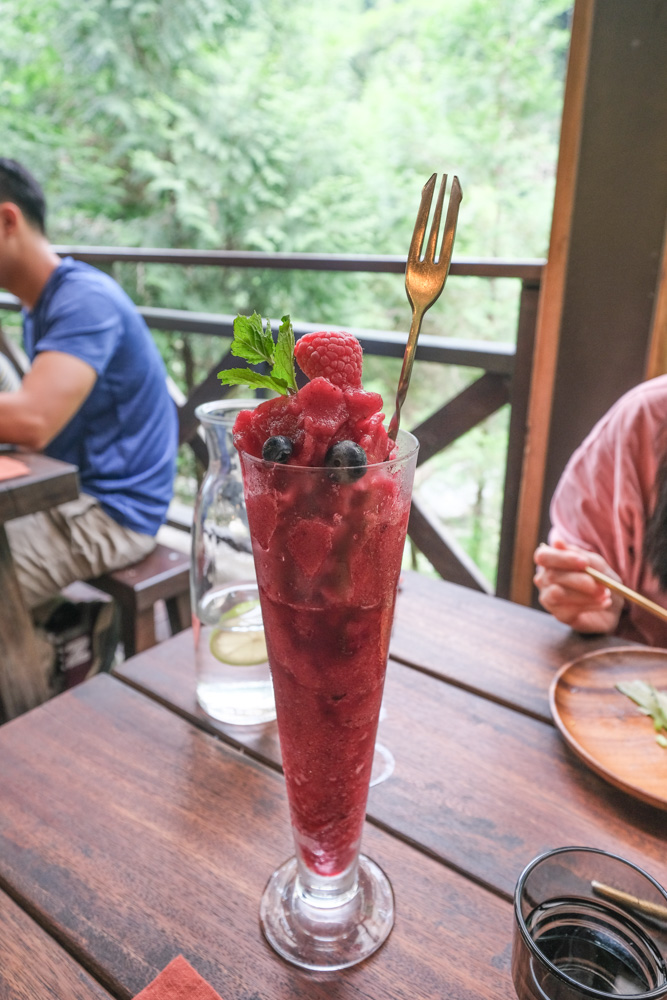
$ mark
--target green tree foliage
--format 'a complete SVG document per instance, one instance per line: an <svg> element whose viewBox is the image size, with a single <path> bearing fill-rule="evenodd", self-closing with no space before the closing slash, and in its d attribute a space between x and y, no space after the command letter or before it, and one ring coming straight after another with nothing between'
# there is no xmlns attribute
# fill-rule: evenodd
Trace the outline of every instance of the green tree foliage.
<svg viewBox="0 0 667 1000"><path fill-rule="evenodd" d="M464 192L455 252L459 256L542 256L547 244L568 33L568 0L336 0L324 5L302 0L87 0L1 0L0 150L30 166L46 187L50 209L50 237L55 243L213 248L295 252L406 253L422 186L433 170L459 174ZM410 315L400 277L302 272L200 269L117 266L114 272L138 303L229 313L291 314L293 320L406 330ZM436 462L432 492L472 499L452 503L452 523L475 558L493 575L507 417L503 414ZM512 340L519 291L513 282L450 279L444 296L425 319L424 332L468 338ZM221 345L208 337L155 335L172 373L186 390L221 358ZM405 411L407 424L416 422L472 379L477 373L419 364ZM391 400L400 363L368 358L365 379Z"/></svg>

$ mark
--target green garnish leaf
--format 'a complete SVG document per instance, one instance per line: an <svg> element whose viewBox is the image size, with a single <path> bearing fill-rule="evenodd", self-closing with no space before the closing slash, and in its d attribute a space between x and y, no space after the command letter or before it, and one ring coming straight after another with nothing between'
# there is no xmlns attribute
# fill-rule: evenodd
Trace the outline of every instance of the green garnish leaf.
<svg viewBox="0 0 667 1000"><path fill-rule="evenodd" d="M277 345L274 341L269 320L264 328L260 315L255 312L250 317L238 315L234 322L234 337L231 347L231 353L253 364L267 363L272 366L270 375L261 374L250 369L238 368L224 370L218 373L218 377L223 384L232 385L247 385L254 388L263 388L272 390L282 395L289 395L297 391L294 363L294 334L289 315L283 317L279 331Z"/></svg>
<svg viewBox="0 0 667 1000"><path fill-rule="evenodd" d="M667 692L660 691L647 682L640 680L619 683L615 686L620 692L630 698L638 707L640 712L652 719L654 729L657 734L656 740L661 747L667 749L667 736L663 735L662 731L667 732Z"/></svg>
<svg viewBox="0 0 667 1000"><path fill-rule="evenodd" d="M234 337L231 348L231 353L235 356L244 358L251 364L266 362L270 364L274 362L275 347L269 321L264 329L260 315L255 312L249 317L238 315L234 321Z"/></svg>
<svg viewBox="0 0 667 1000"><path fill-rule="evenodd" d="M218 373L218 377L223 384L234 385L246 385L253 388L264 388L276 391L283 395L288 395L288 388L284 380L280 380L276 379L270 375L264 375L249 369L229 369Z"/></svg>
<svg viewBox="0 0 667 1000"><path fill-rule="evenodd" d="M645 715L652 715L657 707L656 696L657 692L653 686L642 680L634 680L636 681L622 682L616 685L617 689L636 703Z"/></svg>
<svg viewBox="0 0 667 1000"><path fill-rule="evenodd" d="M288 387L296 393L297 389L294 360L295 336L289 315L283 316L279 331L275 353L275 362L271 373L273 377L284 380Z"/></svg>
<svg viewBox="0 0 667 1000"><path fill-rule="evenodd" d="M667 691L656 691L656 700L662 714L662 727L667 730Z"/></svg>

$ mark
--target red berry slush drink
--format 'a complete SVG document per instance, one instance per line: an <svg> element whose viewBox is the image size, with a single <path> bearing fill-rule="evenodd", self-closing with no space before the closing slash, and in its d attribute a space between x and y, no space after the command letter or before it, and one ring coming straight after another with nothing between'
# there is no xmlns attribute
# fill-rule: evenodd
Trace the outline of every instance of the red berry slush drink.
<svg viewBox="0 0 667 1000"><path fill-rule="evenodd" d="M247 510L274 689L282 756L300 874L314 873L321 881L355 871L364 819L398 581L410 507L417 441L403 431L395 444L384 430L381 396L362 390L358 373L330 369L307 352L312 342L341 335L312 334L297 343L296 359L312 380L294 395L272 399L237 417L234 440L241 454Z"/></svg>

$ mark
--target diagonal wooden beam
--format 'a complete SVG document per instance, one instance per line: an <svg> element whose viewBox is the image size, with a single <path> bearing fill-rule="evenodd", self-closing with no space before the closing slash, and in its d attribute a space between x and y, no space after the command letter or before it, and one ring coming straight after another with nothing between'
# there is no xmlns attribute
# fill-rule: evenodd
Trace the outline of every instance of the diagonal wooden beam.
<svg viewBox="0 0 667 1000"><path fill-rule="evenodd" d="M204 381L197 385L185 402L179 408L179 443L192 443L197 433L199 425L194 412L197 406L207 401L226 398L229 394L231 387L222 384L217 376L219 371L224 368L245 367L246 361L227 352L210 370Z"/></svg>
<svg viewBox="0 0 667 1000"><path fill-rule="evenodd" d="M8 360L14 369L18 377L21 378L25 375L27 368L27 359L23 352L18 350L16 347L5 335L1 325L0 326L0 351Z"/></svg>
<svg viewBox="0 0 667 1000"><path fill-rule="evenodd" d="M476 426L510 400L510 384L508 376L486 373L438 410L412 431L420 443L418 465L422 464L444 448Z"/></svg>
<svg viewBox="0 0 667 1000"><path fill-rule="evenodd" d="M433 514L417 499L413 497L408 528L409 537L444 579L492 595L493 589L475 564Z"/></svg>

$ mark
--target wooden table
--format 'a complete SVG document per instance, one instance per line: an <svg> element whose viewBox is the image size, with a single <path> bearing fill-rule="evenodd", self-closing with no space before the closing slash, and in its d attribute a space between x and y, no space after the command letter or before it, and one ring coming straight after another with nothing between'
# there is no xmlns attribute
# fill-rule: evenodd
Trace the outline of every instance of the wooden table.
<svg viewBox="0 0 667 1000"><path fill-rule="evenodd" d="M0 481L0 650L0 718L11 718L44 701L48 694L45 675L38 669L38 658L35 651L35 638L30 615L19 587L4 525L7 521L51 507L76 498L79 492L77 467L37 454L17 453L14 457L30 467L30 474Z"/></svg>
<svg viewBox="0 0 667 1000"><path fill-rule="evenodd" d="M251 733L214 724L195 707L192 635L187 631L124 663L115 675L95 678L0 729L0 891L0 919L0 997L132 997L179 952L228 1000L466 998L470 1000L510 1000L511 896L518 873L537 852L565 844L603 846L639 863L667 885L666 816L605 784L570 753L550 721L546 696L549 682L561 662L614 640L577 638L547 615L451 585L406 573L399 600L380 737L396 756L395 774L371 790L363 849L386 869L396 893L396 926L384 947L361 966L336 975L318 976L297 970L280 960L263 941L258 922L258 902L267 877L292 851L275 724Z"/></svg>

